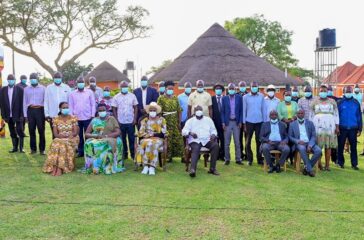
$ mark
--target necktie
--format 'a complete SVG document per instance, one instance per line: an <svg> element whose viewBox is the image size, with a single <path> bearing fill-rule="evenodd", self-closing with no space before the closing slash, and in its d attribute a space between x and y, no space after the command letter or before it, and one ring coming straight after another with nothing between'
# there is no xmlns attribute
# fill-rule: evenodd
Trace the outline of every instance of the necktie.
<svg viewBox="0 0 364 240"><path fill-rule="evenodd" d="M216 98L218 99L218 107L220 113L221 111L221 97Z"/></svg>

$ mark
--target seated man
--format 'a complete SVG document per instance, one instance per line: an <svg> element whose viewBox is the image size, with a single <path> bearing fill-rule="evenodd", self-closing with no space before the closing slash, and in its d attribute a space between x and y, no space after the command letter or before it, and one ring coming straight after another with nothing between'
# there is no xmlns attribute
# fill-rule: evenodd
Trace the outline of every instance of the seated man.
<svg viewBox="0 0 364 240"><path fill-rule="evenodd" d="M264 122L261 129L260 134L260 140L262 144L261 150L266 162L269 167L268 173L274 173L274 169L277 173L281 173L281 167L285 162L290 152L290 149L288 145L288 138L286 130L286 125L282 122L278 120L278 115L277 111L273 110L269 113L270 122ZM279 162L277 162L275 168L272 164L270 150L277 150L281 151L281 156Z"/></svg>
<svg viewBox="0 0 364 240"><path fill-rule="evenodd" d="M197 162L200 155L200 151L201 147L205 147L209 149L211 154L210 167L209 174L218 175L220 174L216 170L216 162L218 158L219 152L219 147L217 141L217 131L211 118L203 115L203 109L199 104L194 108L195 116L188 119L182 131L182 135L188 138L188 143L191 148L191 158L190 177L196 177L196 172Z"/></svg>
<svg viewBox="0 0 364 240"><path fill-rule="evenodd" d="M300 109L297 113L297 120L291 123L289 129L289 137L291 141L295 144L294 147L299 151L300 155L304 162L305 166L303 173L304 175L308 175L313 178L315 175L312 169L322 154L321 148L316 144L316 135L315 128L313 124L310 120L304 118L305 113L303 109ZM311 161L308 157L308 152L312 152L313 154Z"/></svg>

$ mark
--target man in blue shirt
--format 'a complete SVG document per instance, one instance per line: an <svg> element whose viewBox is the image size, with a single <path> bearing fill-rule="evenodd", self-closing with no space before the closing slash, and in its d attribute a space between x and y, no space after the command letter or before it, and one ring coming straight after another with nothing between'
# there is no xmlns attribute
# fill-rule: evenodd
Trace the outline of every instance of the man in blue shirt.
<svg viewBox="0 0 364 240"><path fill-rule="evenodd" d="M182 109L181 120L181 128L182 130L185 124L188 119L188 99L192 91L192 85L190 82L186 82L184 85L184 92L179 95L178 96L178 100L180 105Z"/></svg>
<svg viewBox="0 0 364 240"><path fill-rule="evenodd" d="M351 86L345 87L344 96L338 103L339 121L339 128L340 132L338 140L338 163L341 168L344 168L344 163L345 161L343 153L346 139L348 139L350 146L350 155L352 168L355 170L359 170L358 166L357 147L357 137L360 136L362 129L362 118L360 106L359 102L353 97L352 88Z"/></svg>

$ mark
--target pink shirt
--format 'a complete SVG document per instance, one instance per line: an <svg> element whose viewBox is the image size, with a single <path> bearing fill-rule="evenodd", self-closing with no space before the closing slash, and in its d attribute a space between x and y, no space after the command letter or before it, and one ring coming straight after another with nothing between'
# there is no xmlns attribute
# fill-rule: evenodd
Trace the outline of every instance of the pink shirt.
<svg viewBox="0 0 364 240"><path fill-rule="evenodd" d="M94 94L91 90L87 89L85 89L82 91L76 90L70 93L69 98L69 103L70 113L76 116L80 121L87 120L91 119L91 118L95 117L96 109L96 102Z"/></svg>

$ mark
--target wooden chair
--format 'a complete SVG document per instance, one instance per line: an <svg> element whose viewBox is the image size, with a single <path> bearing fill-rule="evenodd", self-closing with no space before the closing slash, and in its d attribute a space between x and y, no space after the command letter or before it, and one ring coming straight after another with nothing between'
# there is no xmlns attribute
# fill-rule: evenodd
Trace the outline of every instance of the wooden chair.
<svg viewBox="0 0 364 240"><path fill-rule="evenodd" d="M191 149L188 143L188 138L185 138L185 142L184 157L186 168L187 173L189 170L189 165L191 162ZM210 154L210 150L208 148L202 147L201 146L200 154L202 154L204 158L204 167L207 168L207 165Z"/></svg>
<svg viewBox="0 0 364 240"><path fill-rule="evenodd" d="M294 165L296 170L296 173L299 174L301 173L301 165L302 159L300 155L299 151L295 151L294 161ZM316 174L317 174L319 170L318 166L318 162L320 161L317 161L314 167L315 167L315 170ZM311 153L312 152L307 152L308 156L309 157Z"/></svg>
<svg viewBox="0 0 364 240"><path fill-rule="evenodd" d="M277 150L272 150L271 149L270 154L274 156L276 162L278 162L280 158L281 154L281 151ZM267 172L268 170L268 166L266 161L264 158L264 164L263 168L264 172ZM287 168L287 161L285 161L284 166L284 172L286 172Z"/></svg>

